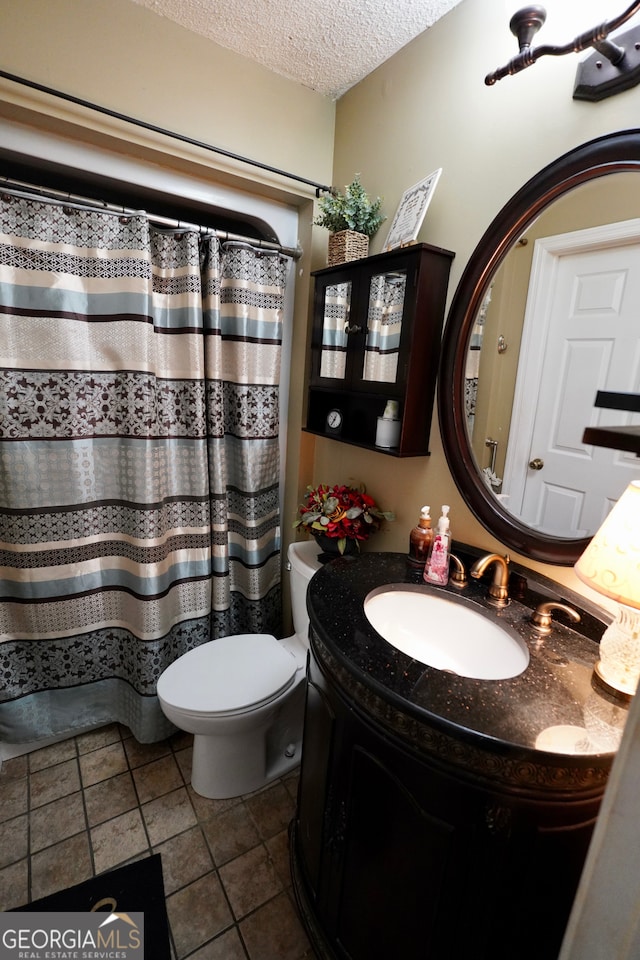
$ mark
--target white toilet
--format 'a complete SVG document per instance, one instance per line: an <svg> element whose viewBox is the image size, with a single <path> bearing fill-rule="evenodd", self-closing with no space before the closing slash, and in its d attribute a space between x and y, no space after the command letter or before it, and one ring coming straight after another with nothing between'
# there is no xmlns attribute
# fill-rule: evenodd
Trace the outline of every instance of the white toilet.
<svg viewBox="0 0 640 960"><path fill-rule="evenodd" d="M312 576L322 566L318 560L319 550L315 540L291 544L288 551L294 635L282 640L263 634L252 634L223 637L203 644L178 658L160 676L157 686L158 699L164 714L178 728L194 734L191 783L197 794L214 799L229 798L252 792L287 772L300 762L305 695L309 621L306 606L307 586Z"/></svg>

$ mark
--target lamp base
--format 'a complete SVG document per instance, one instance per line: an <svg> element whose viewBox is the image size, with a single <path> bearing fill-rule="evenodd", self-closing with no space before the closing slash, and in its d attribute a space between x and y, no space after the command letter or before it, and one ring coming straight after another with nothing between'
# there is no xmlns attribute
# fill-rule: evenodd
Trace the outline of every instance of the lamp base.
<svg viewBox="0 0 640 960"><path fill-rule="evenodd" d="M628 700L634 696L640 676L640 614L635 610L621 603L618 608L616 617L604 632L600 641L600 657L594 668L594 680L602 685L617 698Z"/></svg>
<svg viewBox="0 0 640 960"><path fill-rule="evenodd" d="M625 702L630 702L633 698L634 694L622 690L610 684L602 673L600 667L600 660L595 665L593 672L593 680L608 693L616 698Z"/></svg>

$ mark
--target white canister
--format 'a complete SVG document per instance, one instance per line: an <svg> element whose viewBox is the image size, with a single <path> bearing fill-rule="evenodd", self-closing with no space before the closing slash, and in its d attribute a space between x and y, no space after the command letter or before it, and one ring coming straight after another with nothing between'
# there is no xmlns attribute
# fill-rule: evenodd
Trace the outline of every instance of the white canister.
<svg viewBox="0 0 640 960"><path fill-rule="evenodd" d="M387 448L397 447L399 443L401 423L400 419L389 419L382 417L377 417L376 446Z"/></svg>

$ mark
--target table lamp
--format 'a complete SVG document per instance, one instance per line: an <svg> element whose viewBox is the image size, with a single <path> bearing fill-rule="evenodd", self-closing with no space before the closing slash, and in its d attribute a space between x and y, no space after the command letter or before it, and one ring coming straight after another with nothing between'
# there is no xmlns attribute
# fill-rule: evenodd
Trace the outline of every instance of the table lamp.
<svg viewBox="0 0 640 960"><path fill-rule="evenodd" d="M618 602L619 606L615 619L603 634L600 644L600 658L594 669L594 676L611 694L628 700L635 694L640 676L640 567L640 481L632 481L624 492L575 565L575 572L582 581L601 594Z"/></svg>

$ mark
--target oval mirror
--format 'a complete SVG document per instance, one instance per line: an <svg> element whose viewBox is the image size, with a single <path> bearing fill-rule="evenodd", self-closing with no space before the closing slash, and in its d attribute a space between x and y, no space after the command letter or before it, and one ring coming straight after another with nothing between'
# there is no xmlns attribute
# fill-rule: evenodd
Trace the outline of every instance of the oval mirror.
<svg viewBox="0 0 640 960"><path fill-rule="evenodd" d="M505 545L527 557L549 563L573 565L628 482L638 476L637 457L581 443L585 426L632 423L629 413L599 410L594 405L597 390L640 391L640 330L632 315L640 297L640 235L640 192L635 184L640 170L640 130L618 132L581 145L544 168L517 192L490 225L468 262L453 299L443 338L438 394L440 424L448 466L466 503L485 528Z"/></svg>

